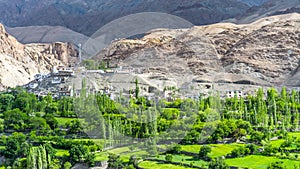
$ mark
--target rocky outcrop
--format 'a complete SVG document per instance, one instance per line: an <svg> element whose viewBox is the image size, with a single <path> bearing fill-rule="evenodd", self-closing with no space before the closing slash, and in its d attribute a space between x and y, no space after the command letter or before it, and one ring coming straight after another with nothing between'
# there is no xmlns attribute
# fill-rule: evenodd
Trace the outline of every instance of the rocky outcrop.
<svg viewBox="0 0 300 169"><path fill-rule="evenodd" d="M20 43L13 37L6 32L3 26L0 23L0 80L1 86L8 87L14 87L18 85L23 85L27 83L32 80L35 74L40 73L46 73L51 71L53 65L67 65L72 63L76 61L78 55L76 49L71 44L67 43L60 43L60 42L49 44L32 44L24 45Z"/></svg>
<svg viewBox="0 0 300 169"><path fill-rule="evenodd" d="M170 79L175 79L182 84L185 77L192 76L192 81L201 82L216 82L241 84L274 85L286 85L287 80L298 76L300 53L299 47L300 41L300 14L289 14L287 15L268 17L246 25L239 25L222 23L206 26L195 27L190 29L174 30L156 30L151 32L141 39L137 40L121 40L113 43L104 51L98 54L97 59L109 60L114 65L138 68L150 74L155 74L159 73ZM299 84L288 84L296 86Z"/></svg>

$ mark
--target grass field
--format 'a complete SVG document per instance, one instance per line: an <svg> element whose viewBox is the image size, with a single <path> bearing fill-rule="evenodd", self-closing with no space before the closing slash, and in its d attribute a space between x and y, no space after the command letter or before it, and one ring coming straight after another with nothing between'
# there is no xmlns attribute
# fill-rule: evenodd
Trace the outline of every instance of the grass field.
<svg viewBox="0 0 300 169"><path fill-rule="evenodd" d="M130 149L127 147L120 147L122 148L111 149L113 150L108 150L108 152L113 153L119 155L126 152L130 152Z"/></svg>
<svg viewBox="0 0 300 169"><path fill-rule="evenodd" d="M172 161L177 162L181 162L187 164L191 164L192 162L194 166L204 167L207 166L207 162L197 159L194 158L194 157L183 155L173 155L172 157ZM165 155L160 155L158 159L165 160Z"/></svg>
<svg viewBox="0 0 300 169"><path fill-rule="evenodd" d="M199 152L201 145L182 145L182 151L184 151L194 153L199 153Z"/></svg>
<svg viewBox="0 0 300 169"><path fill-rule="evenodd" d="M300 132L292 132L288 133L289 136L293 136L299 138L300 138Z"/></svg>
<svg viewBox="0 0 300 169"><path fill-rule="evenodd" d="M218 157L225 156L230 153L233 149L243 146L243 144L240 144L234 143L232 144L210 144L209 146L213 147L212 148L212 152L208 155L210 155L210 157L214 158Z"/></svg>
<svg viewBox="0 0 300 169"><path fill-rule="evenodd" d="M280 147L282 143L284 143L285 140L281 139L277 140L275 140L270 142L270 144L274 147L280 148L278 147Z"/></svg>
<svg viewBox="0 0 300 169"><path fill-rule="evenodd" d="M57 151L55 155L55 156L59 157L63 157L64 155L69 156L69 154L68 150L59 149L55 150Z"/></svg>
<svg viewBox="0 0 300 169"><path fill-rule="evenodd" d="M108 160L108 153L106 152L98 152L96 153L95 154L95 161L104 161Z"/></svg>
<svg viewBox="0 0 300 169"><path fill-rule="evenodd" d="M147 155L149 154L146 151L142 150L131 152L129 148L127 147L120 147L122 148L118 148L102 152L98 152L95 154L96 158L96 161L103 161L108 160L109 153L113 153L114 154L120 155L120 157L124 162L128 162L130 158L130 156L134 155L138 157L140 156Z"/></svg>
<svg viewBox="0 0 300 169"><path fill-rule="evenodd" d="M240 144L235 143L231 144L210 144L208 145L212 148L212 152L208 155L213 158L218 157L225 156L231 152L234 149L238 147L243 146L243 144ZM183 145L182 148L183 151L195 153L197 153L198 155L201 145Z"/></svg>
<svg viewBox="0 0 300 169"><path fill-rule="evenodd" d="M246 168L261 169L266 169L270 163L278 161L283 161L285 165L288 169L293 169L295 164L298 167L300 167L300 161L291 160L285 159L280 159L275 157L271 157L256 155L253 155L245 157L242 158L226 159L226 163L231 166L242 167Z"/></svg>
<svg viewBox="0 0 300 169"><path fill-rule="evenodd" d="M65 140L72 141L93 141L95 144L100 145L104 145L105 141L104 139L67 139Z"/></svg>
<svg viewBox="0 0 300 169"><path fill-rule="evenodd" d="M56 120L58 121L58 125L60 126L64 126L66 123L67 122L72 122L70 121L75 120L79 118L63 118L59 117L59 119L57 116ZM83 119L79 119L81 121L83 121Z"/></svg>
<svg viewBox="0 0 300 169"><path fill-rule="evenodd" d="M146 169L191 169L193 168L188 168L183 166L179 166L170 164L165 164L157 162L148 161L144 161L140 163L139 166Z"/></svg>

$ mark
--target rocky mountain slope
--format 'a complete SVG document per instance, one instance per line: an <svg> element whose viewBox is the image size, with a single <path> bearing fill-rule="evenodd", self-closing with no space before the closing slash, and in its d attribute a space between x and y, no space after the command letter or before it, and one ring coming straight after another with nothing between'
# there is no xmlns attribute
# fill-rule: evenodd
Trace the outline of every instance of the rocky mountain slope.
<svg viewBox="0 0 300 169"><path fill-rule="evenodd" d="M122 40L112 43L108 48L97 55L96 59L101 60L110 60L111 65L117 65L125 67L133 67L148 75L146 79L164 79L177 82L183 84L188 81L202 83L229 83L249 85L287 85L296 86L300 84L291 82L292 79L297 80L300 55L299 45L300 43L300 14L288 14L264 18L250 24L238 25L226 23L222 23L211 25L194 27L190 29L172 30L155 30L147 34L143 39L135 40Z"/></svg>
<svg viewBox="0 0 300 169"><path fill-rule="evenodd" d="M295 13L295 12L299 13L300 11L300 1L298 0L267 0L267 1L258 6L254 6L247 10L246 12L232 20L231 21L241 24L242 23L250 23L262 18L270 16L278 15L282 14Z"/></svg>
<svg viewBox="0 0 300 169"><path fill-rule="evenodd" d="M70 42L77 45L80 44L84 44L89 38L86 36L82 34L73 31L67 28L60 26L29 26L27 27L13 27L15 28L6 27L6 31L13 36L20 42L24 44L33 43L43 43L62 42Z"/></svg>
<svg viewBox="0 0 300 169"><path fill-rule="evenodd" d="M246 4L247 4L252 7L253 6L259 6L266 2L268 0L238 0L240 1Z"/></svg>
<svg viewBox="0 0 300 169"><path fill-rule="evenodd" d="M77 59L77 52L72 44L66 43L38 44L32 44L24 45L20 43L13 37L6 32L3 25L0 25L0 80L1 88L6 87L14 87L17 85L22 85L27 83L32 80L35 74L40 73L46 73L50 71L54 65L65 65L69 64L73 62Z"/></svg>
<svg viewBox="0 0 300 169"><path fill-rule="evenodd" d="M1 22L10 27L31 26L40 26L44 25L57 26L63 26L84 34L91 35L102 26L112 21L113 20L130 14L142 12L162 12L172 14L183 18L197 25L208 24L214 23L243 14L250 6L243 2L244 1L251 2L248 0L191 0L187 1L175 0L105 0L90 0L86 1L82 0L73 1L69 0L49 0L45 1L31 0L9 0L0 0L0 22Z"/></svg>

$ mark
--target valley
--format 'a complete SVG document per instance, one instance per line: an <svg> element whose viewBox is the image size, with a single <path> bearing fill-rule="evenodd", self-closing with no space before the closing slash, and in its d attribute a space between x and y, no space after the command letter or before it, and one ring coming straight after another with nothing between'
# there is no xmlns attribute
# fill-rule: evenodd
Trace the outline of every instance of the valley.
<svg viewBox="0 0 300 169"><path fill-rule="evenodd" d="M0 0L0 56L0 169L25 169L204 169L300 169L300 163L300 31L300 16L297 12L300 4L298 0L193 0L186 2L175 0L160 1L156 0L86 0L70 1Z"/></svg>

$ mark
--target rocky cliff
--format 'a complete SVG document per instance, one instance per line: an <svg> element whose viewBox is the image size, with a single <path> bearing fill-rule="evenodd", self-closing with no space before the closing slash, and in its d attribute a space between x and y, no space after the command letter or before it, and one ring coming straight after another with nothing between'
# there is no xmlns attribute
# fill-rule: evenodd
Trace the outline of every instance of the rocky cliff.
<svg viewBox="0 0 300 169"><path fill-rule="evenodd" d="M289 14L285 15L275 16L261 19L253 23L244 25L239 25L223 23L205 26L194 27L190 29L174 30L156 30L148 33L144 38L137 40L121 40L113 43L104 51L98 54L97 59L110 60L111 65L117 65L125 67L132 67L143 70L148 73L160 78L174 78L178 82L183 83L183 79L189 76L191 81L202 83L206 82L243 84L250 85L292 85L296 86L299 84L293 83L287 83L290 79L294 79L298 76L300 53L299 47L300 41L300 14Z"/></svg>
<svg viewBox="0 0 300 169"><path fill-rule="evenodd" d="M32 44L24 45L20 43L13 37L6 32L3 25L0 24L0 82L1 86L10 87L14 87L17 85L22 85L28 82L33 79L34 75L38 73L45 73L50 72L52 66L57 65L67 65L73 62L75 62L78 54L73 45L66 43L60 43L60 42L49 44Z"/></svg>

